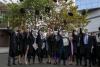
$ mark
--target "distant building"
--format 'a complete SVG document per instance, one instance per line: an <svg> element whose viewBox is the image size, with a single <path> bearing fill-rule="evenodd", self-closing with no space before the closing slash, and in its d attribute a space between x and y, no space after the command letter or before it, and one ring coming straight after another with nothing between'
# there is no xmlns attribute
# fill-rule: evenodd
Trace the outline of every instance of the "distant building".
<svg viewBox="0 0 100 67"><path fill-rule="evenodd" d="M98 29L100 26L100 8L95 8L93 9L89 9L88 12L88 17L87 17L90 23L84 28L88 29L89 32L94 32L98 31Z"/></svg>
<svg viewBox="0 0 100 67"><path fill-rule="evenodd" d="M9 44L9 36L7 32L7 23L4 23L4 15L5 15L7 11L7 7L5 6L6 5L1 2L0 3L0 47L7 47Z"/></svg>
<svg viewBox="0 0 100 67"><path fill-rule="evenodd" d="M8 30L5 28L0 28L0 47L8 47L9 45L10 40L9 42L9 37Z"/></svg>
<svg viewBox="0 0 100 67"><path fill-rule="evenodd" d="M6 5L1 2L0 3L0 29L2 27L4 27L2 28L7 27L7 23L4 23L5 21L4 17L7 12L7 7L5 6Z"/></svg>
<svg viewBox="0 0 100 67"><path fill-rule="evenodd" d="M75 2L78 7L78 9L79 11L85 9L88 11L87 16L88 14L87 18L89 21L90 23L84 28L88 29L89 32L94 32L98 31L98 27L100 27L100 0L75 0Z"/></svg>

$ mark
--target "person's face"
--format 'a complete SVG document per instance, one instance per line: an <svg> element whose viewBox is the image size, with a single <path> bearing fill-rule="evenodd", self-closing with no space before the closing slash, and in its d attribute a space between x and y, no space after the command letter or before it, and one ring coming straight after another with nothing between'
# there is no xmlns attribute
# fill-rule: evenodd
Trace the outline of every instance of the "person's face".
<svg viewBox="0 0 100 67"><path fill-rule="evenodd" d="M64 36L65 36L65 32L61 32L61 35Z"/></svg>
<svg viewBox="0 0 100 67"><path fill-rule="evenodd" d="M48 32L51 33L53 32L52 29L48 29Z"/></svg>
<svg viewBox="0 0 100 67"><path fill-rule="evenodd" d="M99 26L99 30L100 32L100 28Z"/></svg>
<svg viewBox="0 0 100 67"><path fill-rule="evenodd" d="M78 32L76 31L73 33L76 35L78 35Z"/></svg>
<svg viewBox="0 0 100 67"><path fill-rule="evenodd" d="M92 36L96 36L96 33L92 33Z"/></svg>
<svg viewBox="0 0 100 67"><path fill-rule="evenodd" d="M72 32L70 32L69 35L69 37L72 37Z"/></svg>
<svg viewBox="0 0 100 67"><path fill-rule="evenodd" d="M88 32L86 31L84 31L85 35L88 35Z"/></svg>
<svg viewBox="0 0 100 67"><path fill-rule="evenodd" d="M18 34L17 30L16 32L15 30L15 34Z"/></svg>
<svg viewBox="0 0 100 67"><path fill-rule="evenodd" d="M40 35L43 35L43 32L41 31L39 31Z"/></svg>

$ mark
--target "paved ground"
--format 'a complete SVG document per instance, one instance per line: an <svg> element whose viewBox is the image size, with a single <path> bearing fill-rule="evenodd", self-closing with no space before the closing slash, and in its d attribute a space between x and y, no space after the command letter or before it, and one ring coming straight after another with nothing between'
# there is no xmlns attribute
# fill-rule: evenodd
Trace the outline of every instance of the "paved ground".
<svg viewBox="0 0 100 67"><path fill-rule="evenodd" d="M38 64L37 61L37 59L35 64L27 65L13 65L10 67L84 67L82 66L70 65L62 66L64 65L53 65L42 63L44 64ZM0 54L0 67L8 67L7 64L7 56L9 55L2 53L4 54ZM46 62L46 61L47 60L43 61ZM93 66L92 65L92 67L93 67Z"/></svg>
<svg viewBox="0 0 100 67"><path fill-rule="evenodd" d="M9 48L7 47L0 47L0 53L8 53Z"/></svg>

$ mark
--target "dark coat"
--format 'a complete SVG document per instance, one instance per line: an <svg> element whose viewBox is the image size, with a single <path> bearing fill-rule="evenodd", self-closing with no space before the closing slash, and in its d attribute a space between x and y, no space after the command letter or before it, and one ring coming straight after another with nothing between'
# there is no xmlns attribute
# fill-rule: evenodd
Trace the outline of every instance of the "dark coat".
<svg viewBox="0 0 100 67"><path fill-rule="evenodd" d="M53 39L53 35L54 34L50 35L47 37L48 49L52 49L52 45Z"/></svg>
<svg viewBox="0 0 100 67"><path fill-rule="evenodd" d="M35 39L32 33L33 32L29 32L29 36L27 38L27 45L28 43L30 47L31 46L34 44Z"/></svg>
<svg viewBox="0 0 100 67"><path fill-rule="evenodd" d="M98 34L97 35L97 36L99 39L99 41L97 43L97 47L96 54L99 59L100 57L100 51L99 53L100 49L100 30Z"/></svg>
<svg viewBox="0 0 100 67"><path fill-rule="evenodd" d="M29 45L28 55L33 55L34 50L33 46L35 39L32 33L33 32L30 32L28 37L28 41L27 42Z"/></svg>
<svg viewBox="0 0 100 67"><path fill-rule="evenodd" d="M84 39L83 41L84 37L84 33L80 33L78 34L78 38L77 51L77 55L79 56L84 54Z"/></svg>
<svg viewBox="0 0 100 67"><path fill-rule="evenodd" d="M22 34L23 38L23 46L27 47L28 43L28 32L23 32L23 36Z"/></svg>
<svg viewBox="0 0 100 67"><path fill-rule="evenodd" d="M23 33L18 32L17 37L18 50L19 55L23 55L24 53L24 44L23 46L24 42L23 39L24 41Z"/></svg>
<svg viewBox="0 0 100 67"><path fill-rule="evenodd" d="M15 47L17 47L16 42L16 36L14 31L13 30L9 30L8 32L10 37L10 41L9 50L9 56L11 57L15 57L16 56L16 52L17 48Z"/></svg>
<svg viewBox="0 0 100 67"><path fill-rule="evenodd" d="M92 57L97 58L98 53L96 52L98 52L97 49L97 43L96 36L91 36L91 40L92 39L90 43L92 48L93 45L93 49L91 49L92 51Z"/></svg>
<svg viewBox="0 0 100 67"><path fill-rule="evenodd" d="M78 53L77 52L78 40L78 35L73 35L73 41L72 39L73 47L74 54Z"/></svg>
<svg viewBox="0 0 100 67"><path fill-rule="evenodd" d="M55 38L59 36L55 35L53 35L52 38L53 38L52 42L52 46L53 54L57 52L59 48L59 44L57 42L58 37L57 39Z"/></svg>
<svg viewBox="0 0 100 67"><path fill-rule="evenodd" d="M36 39L36 41L38 48L42 48L43 40L42 41L41 36L38 32L38 35Z"/></svg>
<svg viewBox="0 0 100 67"><path fill-rule="evenodd" d="M86 46L83 42L84 47L91 49L91 48L93 44L93 37L88 35L88 44ZM85 36L84 34L83 41L85 37Z"/></svg>
<svg viewBox="0 0 100 67"><path fill-rule="evenodd" d="M93 45L94 47L94 40L93 42L94 38L93 36L89 36L88 39L88 44L86 46L84 43L84 56L88 58L90 58L93 51L92 48Z"/></svg>
<svg viewBox="0 0 100 67"><path fill-rule="evenodd" d="M53 33L51 36L50 34L47 38L48 50L48 55L51 56L52 56L53 52L53 39L54 41L53 37Z"/></svg>

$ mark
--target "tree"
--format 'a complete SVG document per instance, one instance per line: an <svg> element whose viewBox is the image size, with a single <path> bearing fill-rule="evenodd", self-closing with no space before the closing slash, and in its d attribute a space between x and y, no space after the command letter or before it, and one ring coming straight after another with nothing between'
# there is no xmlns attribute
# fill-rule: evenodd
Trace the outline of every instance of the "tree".
<svg viewBox="0 0 100 67"><path fill-rule="evenodd" d="M33 23L31 24L36 25L37 22L36 19L45 20L43 21L47 22L48 26L50 26L52 28L56 27L57 28L62 27L67 30L71 30L78 27L82 27L80 26L83 25L87 24L87 18L86 20L87 15L85 13L84 15L84 11L81 15L77 10L77 7L75 6L73 6L73 2L71 1L68 2L64 0L59 1L60 4L61 2L61 5L58 5L58 2L55 0L56 1L50 0L23 0L19 3L15 3L7 4L9 13L8 13L7 17L8 15L8 21L9 21L11 26L16 27L21 26L25 26L27 24ZM47 19L48 18L50 19Z"/></svg>
<svg viewBox="0 0 100 67"><path fill-rule="evenodd" d="M65 2L61 4L63 4L61 10L59 12L53 11L53 15L56 16L52 19L54 19L52 23L54 22L54 23L56 27L62 27L62 28L70 31L76 28L78 28L84 26L88 23L88 20L86 19L87 15L85 10L81 11L83 13L79 13L77 9L77 6L73 5L73 2L71 1L67 3ZM60 7L61 7L61 6L60 5Z"/></svg>

